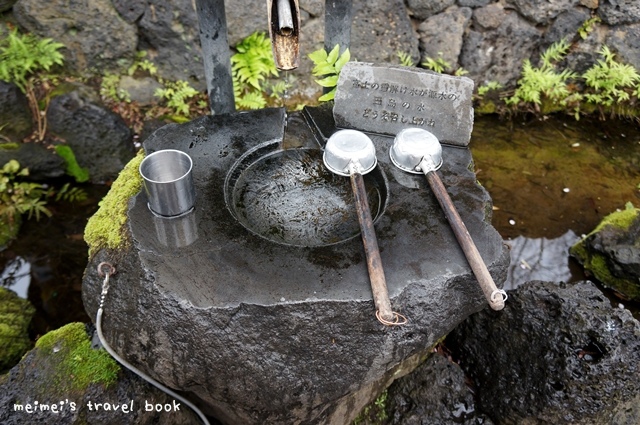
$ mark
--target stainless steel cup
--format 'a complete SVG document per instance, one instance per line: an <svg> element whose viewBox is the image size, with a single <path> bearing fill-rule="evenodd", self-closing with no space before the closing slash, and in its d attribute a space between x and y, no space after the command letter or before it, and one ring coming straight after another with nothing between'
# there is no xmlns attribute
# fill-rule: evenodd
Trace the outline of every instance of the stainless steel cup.
<svg viewBox="0 0 640 425"><path fill-rule="evenodd" d="M163 245L169 248L180 248L188 246L194 243L198 238L198 229L196 219L196 214L186 214L178 217L165 218L156 216L152 217L154 224L158 241Z"/></svg>
<svg viewBox="0 0 640 425"><path fill-rule="evenodd" d="M176 217L187 213L194 208L195 200L195 193L192 175L193 162L190 156L182 151L168 149L158 151L146 156L140 165L139 171L143 179L144 186L147 196L149 209L155 214L162 217Z"/></svg>

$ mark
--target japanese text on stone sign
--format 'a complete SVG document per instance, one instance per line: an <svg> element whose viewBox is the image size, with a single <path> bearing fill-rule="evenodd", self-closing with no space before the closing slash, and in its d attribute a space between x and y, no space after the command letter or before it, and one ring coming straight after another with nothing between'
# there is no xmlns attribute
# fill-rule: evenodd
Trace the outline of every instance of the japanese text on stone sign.
<svg viewBox="0 0 640 425"><path fill-rule="evenodd" d="M443 101L452 102L460 99L460 94L455 92L438 91L426 88L409 87L405 85L373 82L365 80L354 79L352 83L353 88L376 92L373 97L371 105L364 105L362 116L364 118L386 122L407 124L418 126L434 127L436 123L429 115L425 102Z"/></svg>

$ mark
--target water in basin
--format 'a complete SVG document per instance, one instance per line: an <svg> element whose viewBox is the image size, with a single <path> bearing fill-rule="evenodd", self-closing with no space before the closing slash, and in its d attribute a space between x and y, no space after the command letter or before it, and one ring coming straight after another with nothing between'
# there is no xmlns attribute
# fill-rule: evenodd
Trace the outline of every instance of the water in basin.
<svg viewBox="0 0 640 425"><path fill-rule="evenodd" d="M275 150L255 160L239 161L238 170L232 170L227 181L227 206L235 217L245 228L273 242L296 246L321 246L334 244L358 236L360 232L349 178L335 175L323 166L321 149L302 149ZM372 217L379 217L384 205L384 197L380 182L382 178L378 171L364 177Z"/></svg>

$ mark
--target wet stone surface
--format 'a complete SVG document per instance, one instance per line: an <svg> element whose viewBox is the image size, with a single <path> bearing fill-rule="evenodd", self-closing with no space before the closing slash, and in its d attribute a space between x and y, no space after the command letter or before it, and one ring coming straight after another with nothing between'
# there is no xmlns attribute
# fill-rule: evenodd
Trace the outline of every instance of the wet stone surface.
<svg viewBox="0 0 640 425"><path fill-rule="evenodd" d="M106 338L123 357L169 386L192 394L201 400L206 412L225 423L347 423L398 374L410 371L433 344L465 318L487 304L423 175L409 175L395 169L388 158L391 137L372 135L380 164L367 183L369 194L378 194L379 201L370 203L377 220L375 226L393 309L410 319L406 326L388 328L376 321L362 241L353 235L353 222L344 181L320 173L317 157L328 136L334 131L330 108L311 108L287 118L281 109L203 117L182 125L169 125L157 130L144 144L147 153L166 148L180 149L193 156L196 209L184 218L169 220L154 218L147 208L144 192L130 200L128 230L134 244L121 252L100 251L89 263L83 284L83 300L90 317L98 308L101 280L94 271L99 261L112 261L118 269L105 307L104 328ZM470 170L472 159L469 149L445 146L439 173L498 285L505 281L508 254L499 235L490 224L491 199ZM306 204L300 219L317 218L319 227L330 227L329 236L318 239L318 232L294 233L297 238L279 240L247 223L257 214L256 222L264 222L263 206L242 200L244 173L258 170L273 197L287 208ZM270 185L279 181L278 170L294 175L281 181L307 202L287 198ZM278 210L274 212L283 216L268 226L287 230L295 214ZM325 190L331 190L340 205L324 205L318 202ZM295 166L287 151L292 150L310 167ZM315 216L310 210L317 207L338 210L338 215L323 210ZM311 193L300 189L318 185ZM347 231L334 224L344 221Z"/></svg>

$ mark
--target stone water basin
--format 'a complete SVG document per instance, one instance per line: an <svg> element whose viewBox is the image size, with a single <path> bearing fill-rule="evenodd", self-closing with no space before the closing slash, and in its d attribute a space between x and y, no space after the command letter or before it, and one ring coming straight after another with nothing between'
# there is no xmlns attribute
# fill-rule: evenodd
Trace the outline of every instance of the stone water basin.
<svg viewBox="0 0 640 425"><path fill-rule="evenodd" d="M204 117L182 125L168 125L156 131L143 145L147 153L166 148L183 150L192 156L197 199L194 212L179 219L155 219L148 210L144 193L139 193L129 203L128 228L133 244L122 252L99 251L89 264L83 283L83 300L90 317L96 314L102 280L94 271L99 261L111 261L118 267L105 308L104 326L106 338L123 357L169 386L192 394L208 413L224 423L348 423L382 388L417 365L420 358L458 323L487 304L424 176L404 174L391 164L388 153L393 138L370 134L377 150L378 166L365 180L393 309L410 319L406 325L389 328L376 321L368 274L348 179L330 174L321 163L322 146L335 129L329 108L309 108L288 117L281 108ZM476 182L469 149L444 145L440 175L499 287L505 279L509 256L498 233L490 226L491 198Z"/></svg>

